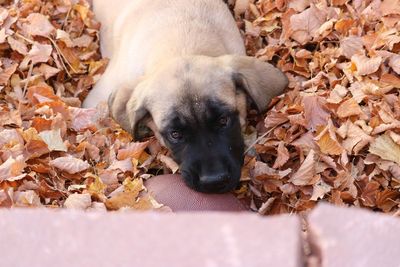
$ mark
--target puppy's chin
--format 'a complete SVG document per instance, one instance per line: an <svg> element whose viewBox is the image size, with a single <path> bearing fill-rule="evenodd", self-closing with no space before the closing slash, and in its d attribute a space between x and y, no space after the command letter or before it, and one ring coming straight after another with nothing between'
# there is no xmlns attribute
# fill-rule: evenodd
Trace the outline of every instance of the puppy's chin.
<svg viewBox="0 0 400 267"><path fill-rule="evenodd" d="M192 189L199 192L211 194L221 194L233 191L234 190L238 187L240 179L240 169L237 170L232 176L226 184L222 185L210 186L206 186L200 183L200 179L197 174L192 174L183 170L181 174L186 185Z"/></svg>

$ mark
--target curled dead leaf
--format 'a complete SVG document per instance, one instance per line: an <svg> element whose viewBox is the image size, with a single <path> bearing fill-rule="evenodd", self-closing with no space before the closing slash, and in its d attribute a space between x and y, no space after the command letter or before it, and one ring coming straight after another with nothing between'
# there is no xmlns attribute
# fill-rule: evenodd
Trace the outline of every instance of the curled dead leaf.
<svg viewBox="0 0 400 267"><path fill-rule="evenodd" d="M10 157L4 162L0 165L0 182L14 177L17 176L21 175L24 169L27 165L23 156L21 155L15 159Z"/></svg>
<svg viewBox="0 0 400 267"><path fill-rule="evenodd" d="M0 72L0 85L6 85L8 83L11 76L12 75L14 74L18 66L18 64L14 64L6 68Z"/></svg>
<svg viewBox="0 0 400 267"><path fill-rule="evenodd" d="M332 121L330 120L329 119L328 125L319 133L315 139L322 153L328 154L331 155L339 155L343 152L343 148L338 141L336 135L336 129L333 125Z"/></svg>
<svg viewBox="0 0 400 267"><path fill-rule="evenodd" d="M252 174L255 178L262 180L267 178L280 179L286 176L291 173L291 169L290 168L283 171L276 170L272 168L271 168L265 163L256 160Z"/></svg>
<svg viewBox="0 0 400 267"><path fill-rule="evenodd" d="M57 168L70 174L73 174L81 172L89 168L90 166L87 162L77 158L75 158L71 156L63 156L65 157L60 157L50 161L49 165Z"/></svg>
<svg viewBox="0 0 400 267"><path fill-rule="evenodd" d="M315 5L311 5L311 7L298 14L291 16L290 20L290 24L292 29L292 33L291 37L295 40L301 44L305 44L308 41L312 40L312 38L316 36L318 30L325 21L327 15L322 10L318 9Z"/></svg>
<svg viewBox="0 0 400 267"><path fill-rule="evenodd" d="M330 113L326 110L328 110L323 102L322 98L318 96L307 96L303 98L304 111L308 129L315 130L316 130L317 126L323 125L327 125L326 124L330 115Z"/></svg>
<svg viewBox="0 0 400 267"><path fill-rule="evenodd" d="M316 158L316 154L314 150L310 150L310 151L298 170L291 177L289 181L296 185L302 186L307 185L312 185L320 178L316 175L315 162Z"/></svg>
<svg viewBox="0 0 400 267"><path fill-rule="evenodd" d="M69 108L71 115L71 126L74 130L78 131L82 131L89 128L95 127L96 116L97 114L97 110L92 108L88 109L80 108L69 107Z"/></svg>
<svg viewBox="0 0 400 267"><path fill-rule="evenodd" d="M15 51L16 51L22 55L27 55L28 53L28 48L26 44L22 41L12 38L14 37L9 36L8 38L7 36L7 41L12 49Z"/></svg>
<svg viewBox="0 0 400 267"><path fill-rule="evenodd" d="M377 155L383 159L388 160L395 162L400 165L400 145L396 144L391 138L390 136L386 135L382 135L378 137L371 143L369 150L373 154Z"/></svg>
<svg viewBox="0 0 400 267"><path fill-rule="evenodd" d="M50 23L47 17L42 14L38 13L31 13L26 19L26 23L23 24L23 27L24 31L31 35L43 36L44 37L49 37L51 33L55 30L54 26Z"/></svg>
<svg viewBox="0 0 400 267"><path fill-rule="evenodd" d="M310 200L316 201L319 199L325 198L324 197L325 195L331 191L332 187L323 181L321 180L319 181L313 185L313 192L311 197Z"/></svg>
<svg viewBox="0 0 400 267"><path fill-rule="evenodd" d="M149 143L148 141L146 142L133 142L128 144L126 148L120 149L118 152L117 159L119 160L123 160L127 158L132 158L139 159L140 156L147 147Z"/></svg>
<svg viewBox="0 0 400 267"><path fill-rule="evenodd" d="M284 142L280 142L277 149L277 157L273 166L273 168L277 168L281 167L289 160L290 156L289 152L285 146Z"/></svg>
<svg viewBox="0 0 400 267"><path fill-rule="evenodd" d="M170 157L166 156L162 154L159 155L159 160L165 164L167 168L171 170L173 172L171 173L176 173L179 169L179 165Z"/></svg>
<svg viewBox="0 0 400 267"><path fill-rule="evenodd" d="M355 65L357 74L363 76L361 75L366 75L371 74L377 71L379 68L382 62L382 58L380 56L376 56L371 58L369 58L364 55L353 55L351 58L352 63Z"/></svg>
<svg viewBox="0 0 400 267"><path fill-rule="evenodd" d="M50 58L51 54L53 50L51 45L46 44L42 44L35 42L32 46L31 50L28 53L24 59L20 64L19 68L23 70L27 69L28 65L29 64L36 65L34 64L41 63L46 63Z"/></svg>
<svg viewBox="0 0 400 267"><path fill-rule="evenodd" d="M60 129L55 129L53 130L43 131L38 134L47 145L49 150L52 151L62 151L66 152L67 150L67 148L62 139Z"/></svg>
<svg viewBox="0 0 400 267"><path fill-rule="evenodd" d="M87 193L81 194L74 193L74 194L69 195L67 199L65 200L64 205L67 209L76 209L85 210L90 207L92 203L90 194Z"/></svg>
<svg viewBox="0 0 400 267"><path fill-rule="evenodd" d="M339 118L344 118L352 116L362 115L363 113L360 107L356 101L352 98L350 98L339 105L337 112Z"/></svg>

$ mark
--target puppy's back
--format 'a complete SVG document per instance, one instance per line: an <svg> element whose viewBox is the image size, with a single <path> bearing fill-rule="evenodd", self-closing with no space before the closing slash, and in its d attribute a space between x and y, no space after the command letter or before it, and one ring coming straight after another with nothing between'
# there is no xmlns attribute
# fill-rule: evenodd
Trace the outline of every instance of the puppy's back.
<svg viewBox="0 0 400 267"><path fill-rule="evenodd" d="M105 0L93 0L93 10L98 21L101 22L101 29L100 33L101 39L101 51L103 56L110 58L113 52L113 47L117 37L118 29L122 27L124 23L127 23L125 17L131 17L130 20L138 19L133 12L140 14L140 11L144 9L151 1L141 0L117 0L113 1Z"/></svg>

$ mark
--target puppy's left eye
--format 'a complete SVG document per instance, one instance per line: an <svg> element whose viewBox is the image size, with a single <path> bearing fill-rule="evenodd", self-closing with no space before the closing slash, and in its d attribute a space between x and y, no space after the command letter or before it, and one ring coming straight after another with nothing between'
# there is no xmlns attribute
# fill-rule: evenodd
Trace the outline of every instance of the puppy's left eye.
<svg viewBox="0 0 400 267"><path fill-rule="evenodd" d="M229 121L229 117L225 116L221 116L218 120L218 123L219 127L226 127L228 125Z"/></svg>
<svg viewBox="0 0 400 267"><path fill-rule="evenodd" d="M170 138L174 141L179 141L183 138L183 134L180 132L175 130L175 131L170 132Z"/></svg>

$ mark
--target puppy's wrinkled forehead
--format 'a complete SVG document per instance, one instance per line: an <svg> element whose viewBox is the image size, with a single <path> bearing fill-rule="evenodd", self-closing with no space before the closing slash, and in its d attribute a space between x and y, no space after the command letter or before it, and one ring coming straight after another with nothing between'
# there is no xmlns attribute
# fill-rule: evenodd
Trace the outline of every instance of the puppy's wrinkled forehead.
<svg viewBox="0 0 400 267"><path fill-rule="evenodd" d="M169 71L174 73L164 80L159 82L163 89L159 94L163 94L163 97L155 97L153 106L157 111L153 118L159 128L164 128L168 122L175 114L179 113L181 117L185 117L189 120L201 120L207 117L211 116L210 111L211 106L216 106L220 105L235 110L236 104L234 85L230 77L224 73L216 66L203 66L200 64L192 64L185 61L185 64L177 66Z"/></svg>
<svg viewBox="0 0 400 267"><path fill-rule="evenodd" d="M227 101L218 97L207 95L209 96L202 96L195 94L191 94L190 91L185 94L176 102L170 105L170 107L164 115L160 127L161 129L165 128L185 126L197 127L201 127L214 120L223 114L228 112L232 112L235 110L235 106Z"/></svg>
<svg viewBox="0 0 400 267"><path fill-rule="evenodd" d="M172 117L176 117L180 119L182 124L191 125L195 126L196 125L200 126L205 123L220 116L225 112L229 110L233 111L235 107L230 105L225 101L217 97L209 96L201 96L194 94L188 93L186 96L182 97L180 101L170 110Z"/></svg>

